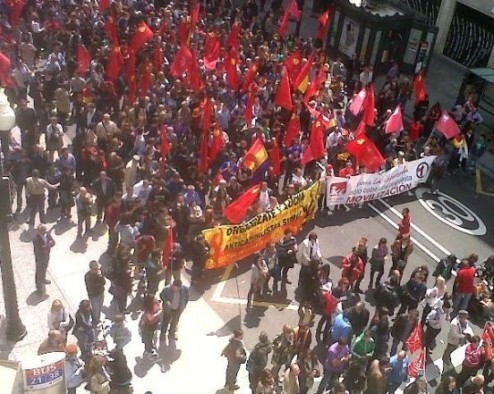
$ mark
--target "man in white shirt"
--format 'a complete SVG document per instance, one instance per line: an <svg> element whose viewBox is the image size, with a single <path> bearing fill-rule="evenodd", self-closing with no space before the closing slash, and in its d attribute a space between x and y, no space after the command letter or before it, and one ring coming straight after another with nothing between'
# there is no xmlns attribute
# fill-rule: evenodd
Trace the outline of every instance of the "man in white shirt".
<svg viewBox="0 0 494 394"><path fill-rule="evenodd" d="M309 262L315 260L320 261L322 260L322 256L320 248L320 244L316 233L311 232L303 242L299 245L297 259L299 263L303 266L308 266Z"/></svg>
<svg viewBox="0 0 494 394"><path fill-rule="evenodd" d="M291 183L295 185L299 191L303 189L307 186L307 180L304 178L302 169L301 168L297 168L292 176Z"/></svg>
<svg viewBox="0 0 494 394"><path fill-rule="evenodd" d="M273 194L272 190L268 188L267 182L262 182L261 186L261 190L259 196L260 207L263 213L264 212L270 207L270 198Z"/></svg>

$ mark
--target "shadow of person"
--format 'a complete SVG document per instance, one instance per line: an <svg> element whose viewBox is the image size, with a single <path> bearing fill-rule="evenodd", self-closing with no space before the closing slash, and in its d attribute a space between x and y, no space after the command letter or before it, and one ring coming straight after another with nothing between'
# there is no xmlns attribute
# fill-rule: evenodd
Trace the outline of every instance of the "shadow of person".
<svg viewBox="0 0 494 394"><path fill-rule="evenodd" d="M92 241L97 242L100 237L104 235L107 231L107 228L105 224L103 223L99 223L93 227L91 237Z"/></svg>
<svg viewBox="0 0 494 394"><path fill-rule="evenodd" d="M48 294L44 292L41 293L36 290L31 293L26 299L26 304L32 306L36 306L49 298Z"/></svg>
<svg viewBox="0 0 494 394"><path fill-rule="evenodd" d="M240 329L242 325L241 321L241 317L240 314L238 314L227 322L221 327L215 331L213 332L208 333L207 336L212 336L223 337L230 336L233 332L235 330Z"/></svg>
<svg viewBox="0 0 494 394"><path fill-rule="evenodd" d="M161 362L160 358L157 358L153 359L141 356L136 356L135 359L136 363L134 367L134 375L140 378L141 378L145 377L151 368L155 365L160 363Z"/></svg>
<svg viewBox="0 0 494 394"><path fill-rule="evenodd" d="M182 349L177 349L176 345L176 341L172 339L168 339L170 340L160 341L160 345L158 350L158 354L160 355L161 360L160 362L161 372L164 373L170 370L172 364L179 359L182 353Z"/></svg>
<svg viewBox="0 0 494 394"><path fill-rule="evenodd" d="M58 220L56 224L53 227L53 228L55 235L59 235L63 234L73 228L77 226L77 224L71 221L69 221L65 219L61 220Z"/></svg>
<svg viewBox="0 0 494 394"><path fill-rule="evenodd" d="M71 244L70 249L71 251L75 253L85 253L87 250L87 243L85 239L83 238L78 238Z"/></svg>
<svg viewBox="0 0 494 394"><path fill-rule="evenodd" d="M261 323L261 319L265 314L265 313L268 308L269 307L261 306L256 306L254 303L254 307L248 310L247 310L246 314L244 318L244 325L248 328L252 328L259 327L260 321Z"/></svg>
<svg viewBox="0 0 494 394"><path fill-rule="evenodd" d="M35 228L31 226L27 229L24 229L21 233L19 238L21 242L26 243L31 243L33 239L36 232Z"/></svg>

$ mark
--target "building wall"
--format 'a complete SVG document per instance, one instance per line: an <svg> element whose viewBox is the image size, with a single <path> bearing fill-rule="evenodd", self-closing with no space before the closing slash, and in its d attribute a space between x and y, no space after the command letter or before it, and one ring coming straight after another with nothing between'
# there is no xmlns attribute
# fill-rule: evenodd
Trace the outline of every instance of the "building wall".
<svg viewBox="0 0 494 394"><path fill-rule="evenodd" d="M458 0L459 2L485 14L494 18L494 0Z"/></svg>

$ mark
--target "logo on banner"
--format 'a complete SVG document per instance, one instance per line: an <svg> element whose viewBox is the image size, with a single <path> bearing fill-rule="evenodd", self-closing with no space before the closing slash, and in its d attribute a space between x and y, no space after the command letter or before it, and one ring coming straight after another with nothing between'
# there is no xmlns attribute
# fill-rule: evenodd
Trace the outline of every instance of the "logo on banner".
<svg viewBox="0 0 494 394"><path fill-rule="evenodd" d="M416 169L416 176L420 179L424 178L427 174L428 176L430 166L429 165L427 162L423 162L419 164Z"/></svg>
<svg viewBox="0 0 494 394"><path fill-rule="evenodd" d="M346 194L347 190L347 186L348 182L344 181L346 182L336 182L331 184L330 193L331 196L341 196Z"/></svg>

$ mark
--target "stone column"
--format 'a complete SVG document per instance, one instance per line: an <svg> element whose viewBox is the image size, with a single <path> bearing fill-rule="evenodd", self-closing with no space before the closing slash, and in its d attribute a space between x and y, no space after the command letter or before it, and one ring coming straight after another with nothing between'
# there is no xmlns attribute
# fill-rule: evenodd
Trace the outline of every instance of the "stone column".
<svg viewBox="0 0 494 394"><path fill-rule="evenodd" d="M434 51L439 54L442 54L443 52L447 37L453 17L455 9L456 0L442 0L438 15L436 22L436 25L439 29L437 36Z"/></svg>

